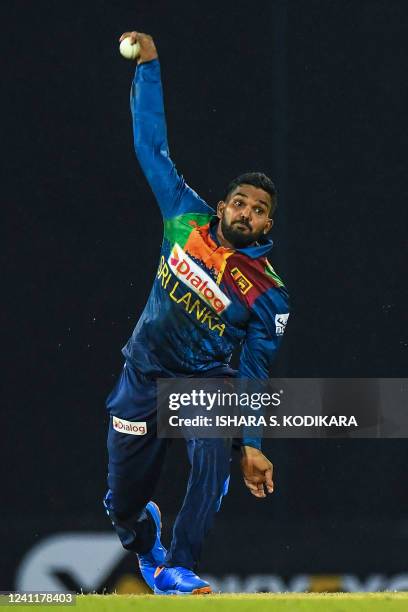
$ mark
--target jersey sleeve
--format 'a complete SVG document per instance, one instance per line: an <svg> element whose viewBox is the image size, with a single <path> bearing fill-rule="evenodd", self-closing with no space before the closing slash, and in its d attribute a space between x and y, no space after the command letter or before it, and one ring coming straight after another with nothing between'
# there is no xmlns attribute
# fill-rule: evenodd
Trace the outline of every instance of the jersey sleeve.
<svg viewBox="0 0 408 612"><path fill-rule="evenodd" d="M284 287L270 289L260 296L254 303L241 353L238 376L242 378L263 380L268 378L270 367L276 356L282 340L289 314L289 303L287 291ZM244 431L241 444L261 449L261 438L252 435L246 436Z"/></svg>
<svg viewBox="0 0 408 612"><path fill-rule="evenodd" d="M210 213L215 212L186 183L183 177L179 175L170 157L167 139L167 134L159 60L155 59L137 66L130 93L130 103L132 115L134 142L135 152L144 174L153 192L165 219L187 212Z"/></svg>

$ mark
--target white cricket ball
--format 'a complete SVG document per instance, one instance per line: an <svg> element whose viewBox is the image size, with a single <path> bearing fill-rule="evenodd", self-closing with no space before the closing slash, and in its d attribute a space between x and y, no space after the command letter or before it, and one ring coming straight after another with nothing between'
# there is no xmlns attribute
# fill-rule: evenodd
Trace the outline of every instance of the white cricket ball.
<svg viewBox="0 0 408 612"><path fill-rule="evenodd" d="M140 52L140 44L137 42L131 45L130 37L126 37L120 44L119 50L122 56L127 59L131 60L135 60L139 56Z"/></svg>

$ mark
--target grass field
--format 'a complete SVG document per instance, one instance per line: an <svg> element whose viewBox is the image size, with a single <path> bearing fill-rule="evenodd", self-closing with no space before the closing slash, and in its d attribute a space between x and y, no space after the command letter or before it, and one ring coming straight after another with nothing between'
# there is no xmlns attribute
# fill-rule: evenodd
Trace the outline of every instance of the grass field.
<svg viewBox="0 0 408 612"><path fill-rule="evenodd" d="M228 612L259 612L263 610L270 610L274 612L358 612L403 611L408 612L408 593L342 594L305 594L233 594L201 596L167 597L127 595L90 595L78 597L76 606L77 610L98 610L154 612L182 612L190 610L194 612Z"/></svg>
<svg viewBox="0 0 408 612"><path fill-rule="evenodd" d="M194 612L260 612L267 609L273 612L391 612L408 612L408 593L362 593L330 594L291 594L234 594L178 597L145 595L85 595L77 596L76 606L62 607L67 611L98 611L167 612L182 612L190 610ZM28 607L19 605L12 608L27 609L42 609L50 611L50 606L34 606ZM8 605L3 609L12 609Z"/></svg>

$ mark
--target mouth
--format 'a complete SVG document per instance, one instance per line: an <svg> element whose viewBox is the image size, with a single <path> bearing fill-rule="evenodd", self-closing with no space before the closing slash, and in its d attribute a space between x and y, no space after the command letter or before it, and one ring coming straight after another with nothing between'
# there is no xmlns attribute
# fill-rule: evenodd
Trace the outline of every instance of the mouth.
<svg viewBox="0 0 408 612"><path fill-rule="evenodd" d="M248 225L243 222L238 221L233 224L235 226L239 226L239 229L242 229L250 231L251 229Z"/></svg>

